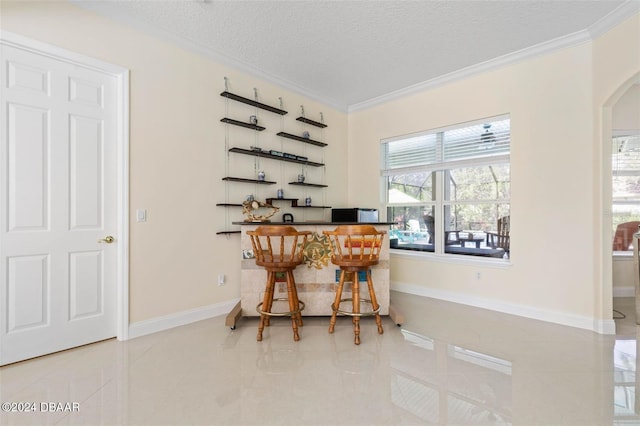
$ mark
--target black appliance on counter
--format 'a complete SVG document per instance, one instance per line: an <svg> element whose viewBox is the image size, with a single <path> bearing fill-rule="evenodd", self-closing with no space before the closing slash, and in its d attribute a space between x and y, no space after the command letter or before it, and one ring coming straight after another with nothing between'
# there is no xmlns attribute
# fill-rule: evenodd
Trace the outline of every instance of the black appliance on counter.
<svg viewBox="0 0 640 426"><path fill-rule="evenodd" d="M378 209L358 208L333 208L331 221L336 222L355 223L370 222L374 223L379 221L378 213Z"/></svg>

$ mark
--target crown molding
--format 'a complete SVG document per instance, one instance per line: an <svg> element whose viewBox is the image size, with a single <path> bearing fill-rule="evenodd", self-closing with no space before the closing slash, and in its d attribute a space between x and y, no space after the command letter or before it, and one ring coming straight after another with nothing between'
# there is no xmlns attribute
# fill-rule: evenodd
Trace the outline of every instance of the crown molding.
<svg viewBox="0 0 640 426"><path fill-rule="evenodd" d="M611 29L627 19L640 12L640 0L627 0L627 1L598 21L591 25L588 29L592 39L598 38L599 37Z"/></svg>
<svg viewBox="0 0 640 426"><path fill-rule="evenodd" d="M640 12L640 0L629 0L585 30L580 31L542 43L477 64L392 92L349 106L348 113L360 111L407 96L477 75L511 64L547 54L566 48L575 46L585 42L592 41L625 20Z"/></svg>

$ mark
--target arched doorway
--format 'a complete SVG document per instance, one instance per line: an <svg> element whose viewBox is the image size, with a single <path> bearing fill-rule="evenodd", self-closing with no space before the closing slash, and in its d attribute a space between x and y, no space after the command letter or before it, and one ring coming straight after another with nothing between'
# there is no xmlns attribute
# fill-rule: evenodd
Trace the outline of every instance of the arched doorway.
<svg viewBox="0 0 640 426"><path fill-rule="evenodd" d="M625 136L623 143L633 141L625 137L640 132L640 105L635 100L635 94L640 92L640 72L636 74L622 83L603 105L601 126L602 192L602 207L603 215L602 232L603 238L602 257L603 261L602 292L602 312L605 316L614 309L614 297L633 297L635 293L633 285L633 259L630 252L626 252L618 246L615 252L612 243L614 239L613 224L629 218L635 214L627 214L621 210L619 191L613 189L613 181L620 181L618 166L614 166L612 159L617 157L618 146L614 154L613 145L619 143L620 136ZM631 314L640 318L640 303L636 302L635 307L627 306L625 315ZM640 205L631 209L636 211ZM632 97L635 102L628 102ZM614 179L614 173L619 176ZM640 220L639 216L635 220Z"/></svg>

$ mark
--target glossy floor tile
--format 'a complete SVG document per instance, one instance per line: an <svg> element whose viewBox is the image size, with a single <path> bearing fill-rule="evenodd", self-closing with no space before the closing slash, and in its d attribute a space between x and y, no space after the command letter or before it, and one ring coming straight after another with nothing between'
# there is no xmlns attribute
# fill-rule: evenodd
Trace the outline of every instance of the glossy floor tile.
<svg viewBox="0 0 640 426"><path fill-rule="evenodd" d="M392 303L407 319L401 327L384 318L385 334L378 335L372 317L362 321L362 345L354 346L350 318L340 318L334 335L327 334L328 318L306 318L299 343L293 341L289 320L276 318L265 332L263 342L255 342L257 319L243 317L235 331L225 327L223 316L124 342L111 340L0 368L0 401L35 404L35 412L0 412L0 424L113 425L614 425L640 425L636 395L638 387L636 350L638 341L633 299L616 299L615 309L627 318L617 320L619 335L608 336L451 303L393 292Z"/></svg>

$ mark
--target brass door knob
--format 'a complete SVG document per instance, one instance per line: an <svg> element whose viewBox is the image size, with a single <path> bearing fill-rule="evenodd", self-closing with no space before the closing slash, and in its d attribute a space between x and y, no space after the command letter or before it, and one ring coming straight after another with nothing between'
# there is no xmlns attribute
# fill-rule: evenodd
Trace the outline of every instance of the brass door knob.
<svg viewBox="0 0 640 426"><path fill-rule="evenodd" d="M113 243L115 239L114 238L113 236L108 236L103 239L98 240L99 243L104 243L102 242L109 244Z"/></svg>

